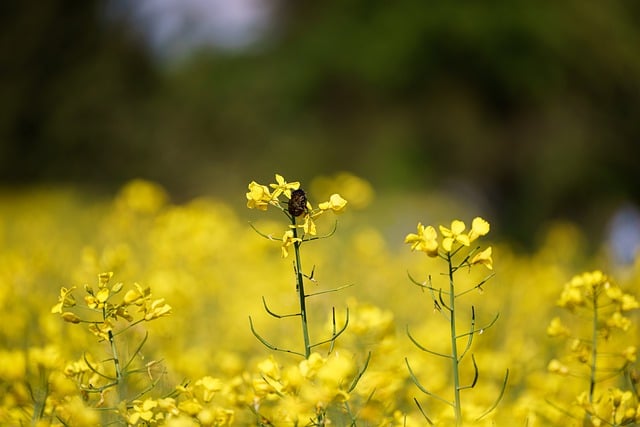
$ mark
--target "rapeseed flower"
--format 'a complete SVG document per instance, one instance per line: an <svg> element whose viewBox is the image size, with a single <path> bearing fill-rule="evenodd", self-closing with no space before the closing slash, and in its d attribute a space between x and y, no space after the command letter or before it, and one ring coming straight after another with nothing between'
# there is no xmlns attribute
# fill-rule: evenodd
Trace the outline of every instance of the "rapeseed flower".
<svg viewBox="0 0 640 427"><path fill-rule="evenodd" d="M442 247L446 252L451 252L453 247L453 243L459 243L465 246L470 246L470 239L468 234L464 234L466 227L465 222L458 220L453 220L449 229L441 225L439 226L440 232L443 236Z"/></svg>
<svg viewBox="0 0 640 427"><path fill-rule="evenodd" d="M433 257L438 256L438 251L437 232L433 226L424 227L421 223L418 223L417 228L417 233L410 233L405 238L405 243L411 244L411 250L416 252L416 250L425 252L428 256Z"/></svg>
<svg viewBox="0 0 640 427"><path fill-rule="evenodd" d="M328 201L319 204L319 209L323 211L330 210L336 213L342 213L345 209L348 202L344 199L338 194L332 194Z"/></svg>
<svg viewBox="0 0 640 427"><path fill-rule="evenodd" d="M293 230L287 230L284 234L282 238L282 244L281 248L282 252L282 257L284 258L288 257L289 251L288 253L288 248L292 245L296 243L298 243L302 241L303 240L297 237L294 237L294 233Z"/></svg>
<svg viewBox="0 0 640 427"><path fill-rule="evenodd" d="M247 207L251 209L256 209L266 211L270 202L274 199L268 187L264 186L253 181L248 185L249 192L246 193L247 203Z"/></svg>
<svg viewBox="0 0 640 427"><path fill-rule="evenodd" d="M269 184L272 189L273 187L273 193L271 196L272 199L277 199L282 194L283 194L290 199L292 190L296 190L300 188L300 182L294 182L288 183L280 174L275 174L276 183Z"/></svg>
<svg viewBox="0 0 640 427"><path fill-rule="evenodd" d="M484 250L476 254L471 258L470 263L471 265L480 264L485 265L489 270L493 270L492 247L489 247Z"/></svg>

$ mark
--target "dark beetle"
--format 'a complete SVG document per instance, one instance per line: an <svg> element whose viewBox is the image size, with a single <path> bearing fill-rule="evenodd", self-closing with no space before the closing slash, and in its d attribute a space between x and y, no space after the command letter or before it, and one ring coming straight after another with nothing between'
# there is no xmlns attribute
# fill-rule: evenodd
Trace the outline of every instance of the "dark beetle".
<svg viewBox="0 0 640 427"><path fill-rule="evenodd" d="M288 213L294 217L297 217L307 212L307 198L305 192L301 188L296 190L292 191L290 199L288 203Z"/></svg>

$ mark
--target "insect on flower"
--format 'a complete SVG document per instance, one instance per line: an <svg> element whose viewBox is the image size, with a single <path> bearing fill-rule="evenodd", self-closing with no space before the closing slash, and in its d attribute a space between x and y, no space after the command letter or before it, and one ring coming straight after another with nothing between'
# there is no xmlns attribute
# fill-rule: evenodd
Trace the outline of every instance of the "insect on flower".
<svg viewBox="0 0 640 427"><path fill-rule="evenodd" d="M288 203L288 213L294 217L297 217L307 212L307 200L306 193L301 189L297 189L291 192L291 197Z"/></svg>

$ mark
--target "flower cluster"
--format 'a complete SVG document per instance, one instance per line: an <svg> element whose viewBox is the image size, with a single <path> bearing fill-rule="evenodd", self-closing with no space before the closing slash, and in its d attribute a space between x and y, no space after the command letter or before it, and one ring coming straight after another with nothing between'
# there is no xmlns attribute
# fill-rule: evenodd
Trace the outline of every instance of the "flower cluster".
<svg viewBox="0 0 640 427"><path fill-rule="evenodd" d="M218 404L213 400L220 394L228 394L228 391L220 379L206 376L192 384L180 385L171 396L156 399L150 398L134 400L125 414L126 423L133 426L162 425L172 422L177 425L195 425L223 427L233 425L235 412Z"/></svg>
<svg viewBox="0 0 640 427"><path fill-rule="evenodd" d="M557 303L558 306L571 310L575 310L576 308L589 306L595 300L606 297L615 308L612 315L620 318L622 312L626 312L640 307L639 303L634 296L623 292L621 288L611 281L610 278L601 271L597 270L592 272L586 272L575 276L568 282L564 286L563 290ZM612 323L626 330L627 321L617 320L619 321L612 320Z"/></svg>
<svg viewBox="0 0 640 427"><path fill-rule="evenodd" d="M422 223L418 223L417 228L417 233L410 233L405 238L405 243L410 244L412 251L420 251L425 252L428 256L433 257L440 256L440 249L446 253L452 253L461 247L469 247L471 243L479 237L486 235L490 229L490 225L487 221L480 217L473 218L471 229L467 233L465 222L458 220L453 220L449 228L440 225L439 229L442 236L442 241L438 243L438 233L434 227L430 225L425 227ZM492 248L489 247L474 255L469 261L470 265L479 264L485 265L489 269L493 269Z"/></svg>
<svg viewBox="0 0 640 427"><path fill-rule="evenodd" d="M147 339L146 334L137 345L136 349L126 353L126 358L122 358L116 339L137 324L150 321L171 314L172 308L162 299L152 299L150 288L135 283L132 288L124 292L125 285L121 282L110 284L114 273L106 272L98 275L97 289L85 283L84 307L78 307L74 293L75 287L61 288L57 303L50 311L54 314L59 314L64 321L74 324L87 323L89 331L100 341L108 341L110 349L108 358L95 358L87 351L80 360L67 363L63 370L65 376L76 383L86 402L95 407L109 408L112 413L123 415L122 403L133 399L134 415L130 415L130 424L135 425L139 421L150 422L158 419L153 413L152 408L164 408L165 401L151 403L151 401L138 402L137 398L155 386L164 372L159 368L160 362L154 359L144 363L141 350ZM137 377L147 377L150 385L145 386L139 381L131 380L135 373Z"/></svg>
<svg viewBox="0 0 640 427"><path fill-rule="evenodd" d="M248 186L248 191L246 195L248 208L266 211L270 205L281 210L290 220L291 224L281 237L282 244L281 248L283 258L288 256L290 247L295 244L317 235L315 220L321 215L329 211L336 213L343 213L347 204L346 200L336 193L332 194L327 201L319 203L316 209L306 198L306 194L300 187L300 181L288 182L280 175L276 173L275 178L276 182L268 185L263 185L253 181ZM302 229L303 237L298 236L298 229ZM297 222L297 217L302 217L301 223Z"/></svg>
<svg viewBox="0 0 640 427"><path fill-rule="evenodd" d="M318 425L323 425L335 422L342 416L336 407L342 407L347 402L358 375L353 355L344 349L324 357L314 351L308 358L295 365L290 365L285 368L278 364L272 356L258 364L258 375L253 377L252 386L254 394L252 406L254 410L264 420L284 422L288 425L305 425L310 420Z"/></svg>
<svg viewBox="0 0 640 427"><path fill-rule="evenodd" d="M621 337L614 337L614 330L623 335L631 329L631 319L623 314L640 307L639 303L633 295L626 293L608 276L599 270L578 274L564 285L557 305L577 315L578 319L590 319L585 325L579 322L571 328L563 323L560 317L554 317L547 328L547 334L551 337L567 338L569 354L562 359L554 358L549 362L547 368L549 372L563 376L575 376L588 378L588 388L575 397L575 405L593 425L626 425L640 421L640 407L636 398L632 392L620 390L614 379L624 376L629 368L637 359L637 347Z"/></svg>
<svg viewBox="0 0 640 427"><path fill-rule="evenodd" d="M64 321L76 324L83 322L90 324L89 329L93 334L103 340L109 340L109 333L113 333L115 324L119 319L123 319L130 323L138 323L144 321L150 321L170 314L172 310L171 306L165 303L163 298L152 300L150 288L134 283L134 289L128 290L120 301L113 301L116 295L121 294L124 284L120 282L110 286L110 280L113 275L112 271L98 274L98 284L97 290L85 283L84 289L86 293L84 300L87 308L97 316L89 320L88 318L83 319L70 309L76 306L76 300L73 294L75 287L69 288L61 287L57 305L52 306L51 313L60 315ZM140 314L139 319L134 321L134 315L129 311L133 308Z"/></svg>

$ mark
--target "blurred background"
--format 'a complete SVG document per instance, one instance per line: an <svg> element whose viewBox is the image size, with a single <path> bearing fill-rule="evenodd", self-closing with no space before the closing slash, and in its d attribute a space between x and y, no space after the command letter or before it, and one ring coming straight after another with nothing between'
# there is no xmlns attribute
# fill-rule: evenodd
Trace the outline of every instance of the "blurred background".
<svg viewBox="0 0 640 427"><path fill-rule="evenodd" d="M585 227L593 244L614 231L628 237L640 229L637 207L640 197L640 3L634 0L539 2L511 1L463 2L332 0L319 2L280 0L101 0L29 2L6 0L0 6L0 180L3 188L18 189L39 185L70 185L95 194L109 194L131 178L146 178L162 184L177 203L199 195L225 198L241 208L248 181L271 182L275 172L303 183L315 176L349 171L371 182L381 201L401 200L387 209L402 211L423 194L440 193L474 204L475 213L489 217L503 236L529 246L542 225L553 219L569 219ZM405 198L385 199L384 194L405 194ZM421 217L411 217L409 233Z"/></svg>

